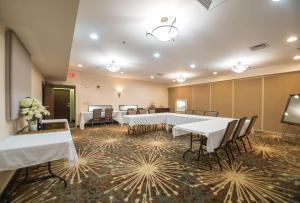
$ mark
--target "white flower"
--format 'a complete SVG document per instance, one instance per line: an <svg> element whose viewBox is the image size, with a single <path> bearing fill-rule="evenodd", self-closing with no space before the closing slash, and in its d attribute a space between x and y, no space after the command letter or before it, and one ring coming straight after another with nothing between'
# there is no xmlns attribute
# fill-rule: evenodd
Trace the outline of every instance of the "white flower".
<svg viewBox="0 0 300 203"><path fill-rule="evenodd" d="M40 119L41 117L42 119L42 114L38 113L34 115L36 116L35 117Z"/></svg>
<svg viewBox="0 0 300 203"><path fill-rule="evenodd" d="M29 98L22 99L20 102L20 107L25 108L29 108L31 105L32 107L33 99L28 97Z"/></svg>

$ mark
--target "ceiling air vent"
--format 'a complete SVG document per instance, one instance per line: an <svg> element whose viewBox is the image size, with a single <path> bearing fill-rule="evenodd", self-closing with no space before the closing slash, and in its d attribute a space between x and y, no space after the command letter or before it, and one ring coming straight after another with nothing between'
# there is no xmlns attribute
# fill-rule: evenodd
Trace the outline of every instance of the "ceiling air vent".
<svg viewBox="0 0 300 203"><path fill-rule="evenodd" d="M264 43L260 44L253 46L249 48L250 50L255 51L263 49L270 47L271 46L267 43Z"/></svg>
<svg viewBox="0 0 300 203"><path fill-rule="evenodd" d="M197 0L207 9L209 9L212 2L212 0Z"/></svg>
<svg viewBox="0 0 300 203"><path fill-rule="evenodd" d="M163 76L163 74L162 73L158 73L155 75L159 76Z"/></svg>

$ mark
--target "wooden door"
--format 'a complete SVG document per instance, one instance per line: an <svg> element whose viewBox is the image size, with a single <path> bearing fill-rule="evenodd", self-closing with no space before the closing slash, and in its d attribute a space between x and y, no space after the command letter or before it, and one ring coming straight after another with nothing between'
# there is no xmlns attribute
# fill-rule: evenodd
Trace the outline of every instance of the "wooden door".
<svg viewBox="0 0 300 203"><path fill-rule="evenodd" d="M54 118L57 119L68 119L69 122L70 120L70 90L66 89L54 89Z"/></svg>

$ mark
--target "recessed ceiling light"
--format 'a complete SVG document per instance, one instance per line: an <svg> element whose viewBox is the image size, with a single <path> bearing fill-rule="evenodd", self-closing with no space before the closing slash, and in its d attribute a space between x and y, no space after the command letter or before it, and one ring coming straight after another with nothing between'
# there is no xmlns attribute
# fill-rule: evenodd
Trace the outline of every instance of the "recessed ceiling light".
<svg viewBox="0 0 300 203"><path fill-rule="evenodd" d="M82 64L78 64L77 67L83 67L83 65Z"/></svg>
<svg viewBox="0 0 300 203"><path fill-rule="evenodd" d="M274 2L278 2L282 0L280 0L271 0Z"/></svg>
<svg viewBox="0 0 300 203"><path fill-rule="evenodd" d="M292 58L295 60L300 60L300 55L297 55Z"/></svg>
<svg viewBox="0 0 300 203"><path fill-rule="evenodd" d="M295 36L292 36L288 38L287 39L286 41L290 43L293 42L297 41L299 39Z"/></svg>
<svg viewBox="0 0 300 203"><path fill-rule="evenodd" d="M156 58L159 58L160 56L161 55L157 52L152 55Z"/></svg>
<svg viewBox="0 0 300 203"><path fill-rule="evenodd" d="M156 78L152 75L149 77L152 79Z"/></svg>
<svg viewBox="0 0 300 203"><path fill-rule="evenodd" d="M191 64L190 67L191 69L192 67L192 69L196 67L196 65L195 64Z"/></svg>
<svg viewBox="0 0 300 203"><path fill-rule="evenodd" d="M176 82L177 81L173 79L172 82Z"/></svg>
<svg viewBox="0 0 300 203"><path fill-rule="evenodd" d="M178 81L176 82L182 83L186 81L186 78L182 75L180 75L176 80Z"/></svg>
<svg viewBox="0 0 300 203"><path fill-rule="evenodd" d="M219 73L215 71L214 73L213 71L213 75L217 75Z"/></svg>
<svg viewBox="0 0 300 203"><path fill-rule="evenodd" d="M241 73L245 71L249 68L249 66L242 63L243 62L239 62L234 66L232 67L232 71L236 72L237 73Z"/></svg>
<svg viewBox="0 0 300 203"><path fill-rule="evenodd" d="M91 39L96 40L98 39L98 35L95 33L91 33L89 36Z"/></svg>
<svg viewBox="0 0 300 203"><path fill-rule="evenodd" d="M123 70L122 72L119 73L124 74Z"/></svg>

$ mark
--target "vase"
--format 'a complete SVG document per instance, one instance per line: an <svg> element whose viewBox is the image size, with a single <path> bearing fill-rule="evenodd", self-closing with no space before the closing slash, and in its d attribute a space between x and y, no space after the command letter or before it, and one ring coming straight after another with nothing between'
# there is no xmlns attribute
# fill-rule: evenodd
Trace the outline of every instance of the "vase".
<svg viewBox="0 0 300 203"><path fill-rule="evenodd" d="M28 127L29 131L37 131L38 124L38 120L31 120L29 121L28 122Z"/></svg>

